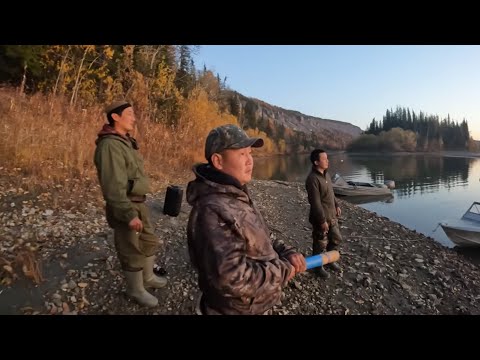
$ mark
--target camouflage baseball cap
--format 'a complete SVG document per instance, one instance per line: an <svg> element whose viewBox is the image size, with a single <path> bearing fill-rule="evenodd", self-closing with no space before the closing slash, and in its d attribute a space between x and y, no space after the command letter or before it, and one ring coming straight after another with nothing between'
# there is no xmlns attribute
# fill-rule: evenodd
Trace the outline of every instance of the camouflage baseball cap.
<svg viewBox="0 0 480 360"><path fill-rule="evenodd" d="M211 130L207 137L205 145L205 157L208 161L214 153L219 153L224 150L229 149L239 149L249 147L261 147L265 144L262 138L250 138L240 127L230 124L220 126Z"/></svg>

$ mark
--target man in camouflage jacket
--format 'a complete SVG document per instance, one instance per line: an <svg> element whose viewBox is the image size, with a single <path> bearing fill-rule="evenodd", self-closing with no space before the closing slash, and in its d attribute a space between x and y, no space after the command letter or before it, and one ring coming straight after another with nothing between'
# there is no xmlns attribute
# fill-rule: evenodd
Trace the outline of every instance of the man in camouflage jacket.
<svg viewBox="0 0 480 360"><path fill-rule="evenodd" d="M203 294L201 300L201 310L203 314L261 314L268 313L274 305L280 303L283 288L294 275L306 269L305 259L301 254L277 241L272 242L268 228L260 212L253 202L246 186L252 177L253 163L251 148L263 146L263 140L259 138L249 138L243 130L233 125L224 125L212 130L207 137L205 148L205 156L209 163L196 165L193 170L197 178L187 185L187 201L193 206L188 223L188 243L191 262L198 272L199 287Z"/></svg>

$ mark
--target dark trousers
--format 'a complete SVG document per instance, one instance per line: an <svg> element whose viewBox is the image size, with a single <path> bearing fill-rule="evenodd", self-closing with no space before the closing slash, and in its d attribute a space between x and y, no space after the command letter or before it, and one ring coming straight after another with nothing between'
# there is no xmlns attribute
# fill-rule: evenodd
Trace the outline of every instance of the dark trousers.
<svg viewBox="0 0 480 360"><path fill-rule="evenodd" d="M313 238L312 254L315 255L319 254L325 251L337 250L339 246L342 241L342 237L341 235L339 226L337 221L334 221L329 227L329 232L325 235L320 225L313 224L312 238Z"/></svg>

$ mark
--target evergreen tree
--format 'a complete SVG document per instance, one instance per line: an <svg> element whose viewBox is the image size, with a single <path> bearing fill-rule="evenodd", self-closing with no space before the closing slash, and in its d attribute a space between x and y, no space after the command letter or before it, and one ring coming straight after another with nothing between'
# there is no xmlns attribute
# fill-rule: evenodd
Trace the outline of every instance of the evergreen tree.
<svg viewBox="0 0 480 360"><path fill-rule="evenodd" d="M41 58L46 50L46 46L32 45L0 45L0 82L18 86L26 83L29 90L35 91L39 80L43 70L42 65Z"/></svg>
<svg viewBox="0 0 480 360"><path fill-rule="evenodd" d="M184 97L187 97L189 92L193 89L194 83L193 75L191 70L193 61L190 47L187 45L179 45L179 63L176 75L175 83L178 89L180 90Z"/></svg>

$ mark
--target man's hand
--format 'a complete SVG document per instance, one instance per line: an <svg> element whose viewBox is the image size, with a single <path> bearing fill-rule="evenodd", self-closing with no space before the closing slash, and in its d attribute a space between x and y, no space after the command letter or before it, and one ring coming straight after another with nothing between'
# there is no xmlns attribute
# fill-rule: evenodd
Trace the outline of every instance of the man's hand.
<svg viewBox="0 0 480 360"><path fill-rule="evenodd" d="M306 271L306 263L305 259L303 255L299 253L290 254L287 258L290 263L294 268L296 273L298 273Z"/></svg>
<svg viewBox="0 0 480 360"><path fill-rule="evenodd" d="M135 231L138 232L142 232L143 228L143 224L141 220L137 217L136 217L130 221L128 225L130 229Z"/></svg>
<svg viewBox="0 0 480 360"><path fill-rule="evenodd" d="M292 264L291 266L291 271L289 276L287 280L288 281L289 281L294 277L296 273L295 268Z"/></svg>
<svg viewBox="0 0 480 360"><path fill-rule="evenodd" d="M327 234L329 230L329 224L326 222L324 222L321 226L322 230L324 234Z"/></svg>
<svg viewBox="0 0 480 360"><path fill-rule="evenodd" d="M336 213L337 217L340 217L341 215L341 211L340 207L336 207Z"/></svg>

